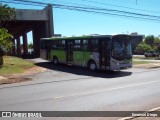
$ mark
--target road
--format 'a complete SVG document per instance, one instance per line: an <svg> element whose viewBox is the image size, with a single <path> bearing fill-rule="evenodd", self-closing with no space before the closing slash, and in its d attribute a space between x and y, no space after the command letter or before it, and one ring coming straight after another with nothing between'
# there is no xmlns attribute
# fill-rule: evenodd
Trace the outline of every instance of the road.
<svg viewBox="0 0 160 120"><path fill-rule="evenodd" d="M114 73L103 71L91 72L83 68L66 66L65 65L53 66L49 63L42 63L38 65L47 67L49 70L43 73L38 74L30 76L25 76L33 79L33 81L18 83L7 85L0 85L0 111L62 111L146 111L156 107L160 107L160 69L146 69L134 68Z"/></svg>
<svg viewBox="0 0 160 120"><path fill-rule="evenodd" d="M160 60L151 60L139 59L134 59L134 61L143 61L156 63L160 63Z"/></svg>

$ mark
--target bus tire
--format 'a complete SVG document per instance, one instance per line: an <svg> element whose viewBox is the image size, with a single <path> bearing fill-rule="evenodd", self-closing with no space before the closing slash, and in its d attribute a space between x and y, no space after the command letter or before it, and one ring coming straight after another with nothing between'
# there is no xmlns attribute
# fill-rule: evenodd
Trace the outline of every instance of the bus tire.
<svg viewBox="0 0 160 120"><path fill-rule="evenodd" d="M55 55L55 57L53 57L53 64L56 65L58 64L58 59Z"/></svg>
<svg viewBox="0 0 160 120"><path fill-rule="evenodd" d="M89 61L88 64L88 69L92 71L95 71L97 68L97 66L95 62L93 61Z"/></svg>

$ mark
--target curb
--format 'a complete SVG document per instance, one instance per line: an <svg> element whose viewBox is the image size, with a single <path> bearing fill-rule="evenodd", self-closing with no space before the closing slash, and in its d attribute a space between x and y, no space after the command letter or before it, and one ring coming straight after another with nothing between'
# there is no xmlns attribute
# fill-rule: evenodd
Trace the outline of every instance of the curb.
<svg viewBox="0 0 160 120"><path fill-rule="evenodd" d="M156 107L158 108L154 108L149 111L150 112L160 110L160 107Z"/></svg>
<svg viewBox="0 0 160 120"><path fill-rule="evenodd" d="M133 65L133 68L142 68L149 69L160 68L160 65L153 65L149 64L151 65L145 64L140 64L138 65ZM147 65L148 65L148 66L147 67Z"/></svg>
<svg viewBox="0 0 160 120"><path fill-rule="evenodd" d="M0 80L6 80L8 79L2 76L0 76Z"/></svg>
<svg viewBox="0 0 160 120"><path fill-rule="evenodd" d="M160 66L156 66L152 67L148 67L147 69L149 69L160 68Z"/></svg>
<svg viewBox="0 0 160 120"><path fill-rule="evenodd" d="M4 82L8 80L8 78L1 76L0 77L0 85L1 85L7 82Z"/></svg>

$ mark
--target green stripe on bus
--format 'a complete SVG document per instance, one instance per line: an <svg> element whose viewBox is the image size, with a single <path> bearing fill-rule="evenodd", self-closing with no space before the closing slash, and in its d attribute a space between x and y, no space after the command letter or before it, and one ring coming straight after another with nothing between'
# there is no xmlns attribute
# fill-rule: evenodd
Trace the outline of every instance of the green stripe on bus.
<svg viewBox="0 0 160 120"><path fill-rule="evenodd" d="M50 56L51 60L52 60L54 56L58 56L57 57L59 61L64 61L62 62L66 61L66 54L64 50L51 50L51 55L50 53L51 57Z"/></svg>
<svg viewBox="0 0 160 120"><path fill-rule="evenodd" d="M48 38L48 40L70 40L81 39L85 39L94 38L91 36L80 36L76 37L65 37L53 38Z"/></svg>
<svg viewBox="0 0 160 120"><path fill-rule="evenodd" d="M74 64L76 60L76 63L81 64L87 63L91 57L91 52L83 51L73 51L73 56Z"/></svg>

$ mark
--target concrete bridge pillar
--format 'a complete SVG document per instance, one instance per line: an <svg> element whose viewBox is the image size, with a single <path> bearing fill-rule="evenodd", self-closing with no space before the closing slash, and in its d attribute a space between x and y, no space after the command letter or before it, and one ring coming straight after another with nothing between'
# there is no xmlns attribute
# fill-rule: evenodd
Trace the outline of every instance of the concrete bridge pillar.
<svg viewBox="0 0 160 120"><path fill-rule="evenodd" d="M15 39L13 39L12 42L13 46L12 44L12 55L15 55L16 54L15 47Z"/></svg>
<svg viewBox="0 0 160 120"><path fill-rule="evenodd" d="M17 51L19 58L21 55L21 46L20 41L20 37L17 37Z"/></svg>
<svg viewBox="0 0 160 120"><path fill-rule="evenodd" d="M27 33L23 33L23 47L24 55L27 55L28 53L28 46L27 37Z"/></svg>
<svg viewBox="0 0 160 120"><path fill-rule="evenodd" d="M42 29L46 27L44 25L46 24L41 24L32 30L33 32L33 43L34 51L38 57L39 55L40 57L40 37L41 39L44 35L45 37L45 31L46 30ZM40 35L40 33L41 33L41 34Z"/></svg>

